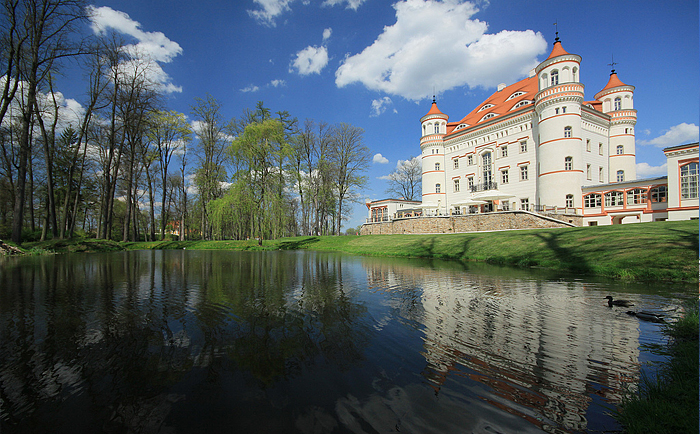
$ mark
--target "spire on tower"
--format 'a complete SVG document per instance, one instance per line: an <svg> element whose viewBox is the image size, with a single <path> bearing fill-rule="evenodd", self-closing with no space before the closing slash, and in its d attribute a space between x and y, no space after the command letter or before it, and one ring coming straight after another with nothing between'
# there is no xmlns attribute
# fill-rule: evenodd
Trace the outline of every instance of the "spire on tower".
<svg viewBox="0 0 700 434"><path fill-rule="evenodd" d="M612 75L616 73L615 68L616 62L614 62L614 55L611 55L611 63L607 64L611 66L611 74L609 75Z"/></svg>
<svg viewBox="0 0 700 434"><path fill-rule="evenodd" d="M555 29L555 39L554 43L560 42L560 39L558 35L558 23L556 22L554 23Z"/></svg>

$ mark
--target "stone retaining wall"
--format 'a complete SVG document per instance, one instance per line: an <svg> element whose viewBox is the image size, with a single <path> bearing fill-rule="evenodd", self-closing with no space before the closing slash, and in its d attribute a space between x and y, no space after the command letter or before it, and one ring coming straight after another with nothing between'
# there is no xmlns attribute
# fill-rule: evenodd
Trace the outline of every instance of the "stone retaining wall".
<svg viewBox="0 0 700 434"><path fill-rule="evenodd" d="M507 211L490 213L453 216L419 217L399 219L388 222L366 223L361 227L360 235L394 234L456 233L519 229L552 228L582 226L582 216L570 215L545 216L525 211Z"/></svg>

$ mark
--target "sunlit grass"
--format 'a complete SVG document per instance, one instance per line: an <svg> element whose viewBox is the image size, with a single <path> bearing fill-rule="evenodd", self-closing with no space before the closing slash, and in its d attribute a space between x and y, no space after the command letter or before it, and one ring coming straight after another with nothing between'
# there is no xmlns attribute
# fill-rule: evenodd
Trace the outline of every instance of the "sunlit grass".
<svg viewBox="0 0 700 434"><path fill-rule="evenodd" d="M696 280L698 275L698 225L696 221L683 221L575 228L508 231L457 234L342 236L307 236L265 240L260 247L257 240L186 241L167 241L117 243L102 240L52 241L26 244L31 247L55 252L109 250L123 248L132 250L143 249L249 250L292 250L305 249L325 251L336 251L359 255L433 258L464 261L478 261L520 267L536 267L629 280Z"/></svg>

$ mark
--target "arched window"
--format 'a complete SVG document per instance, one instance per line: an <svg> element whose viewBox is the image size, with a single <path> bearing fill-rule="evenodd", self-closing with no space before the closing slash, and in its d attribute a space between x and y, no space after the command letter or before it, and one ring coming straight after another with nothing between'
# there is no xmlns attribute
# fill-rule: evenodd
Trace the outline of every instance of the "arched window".
<svg viewBox="0 0 700 434"><path fill-rule="evenodd" d="M623 200L624 194L620 191L612 191L605 194L605 206L623 206Z"/></svg>
<svg viewBox="0 0 700 434"><path fill-rule="evenodd" d="M564 128L564 136L565 138L569 138L572 137L572 127L568 126Z"/></svg>
<svg viewBox="0 0 700 434"><path fill-rule="evenodd" d="M555 70L551 72L551 81L550 79L551 86L554 86L559 84L559 74L557 70Z"/></svg>
<svg viewBox="0 0 700 434"><path fill-rule="evenodd" d="M575 66L572 71L572 81L577 81L576 75L578 71L578 70Z"/></svg>
<svg viewBox="0 0 700 434"><path fill-rule="evenodd" d="M573 159L571 156L567 156L566 158L565 156L565 165L564 170L571 171L569 170L573 170Z"/></svg>
<svg viewBox="0 0 700 434"><path fill-rule="evenodd" d="M436 185L435 183L435 193L440 193L441 191L441 184L437 183Z"/></svg>
<svg viewBox="0 0 700 434"><path fill-rule="evenodd" d="M623 145L617 145L616 150L616 154L618 155L622 155L624 153L624 149Z"/></svg>
<svg viewBox="0 0 700 434"><path fill-rule="evenodd" d="M438 162L436 163L435 164L435 171L439 171L440 169L440 163Z"/></svg>
<svg viewBox="0 0 700 434"><path fill-rule="evenodd" d="M437 134L440 132L439 129L439 125L440 124L436 123L434 125L434 133Z"/></svg>
<svg viewBox="0 0 700 434"><path fill-rule="evenodd" d="M616 97L614 100L614 110L621 110L621 99L620 97Z"/></svg>
<svg viewBox="0 0 700 434"><path fill-rule="evenodd" d="M565 203L567 208L573 208L574 206L574 199L572 194L567 194L565 198Z"/></svg>
<svg viewBox="0 0 700 434"><path fill-rule="evenodd" d="M617 182L623 182L625 179L624 174L624 170L618 170L616 176L617 174L616 180L617 178Z"/></svg>

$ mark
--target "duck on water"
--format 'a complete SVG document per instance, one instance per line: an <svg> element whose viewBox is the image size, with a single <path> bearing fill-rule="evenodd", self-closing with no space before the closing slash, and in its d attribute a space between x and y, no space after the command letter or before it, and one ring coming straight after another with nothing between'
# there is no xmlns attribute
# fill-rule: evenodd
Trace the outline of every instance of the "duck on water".
<svg viewBox="0 0 700 434"><path fill-rule="evenodd" d="M614 300L612 296L607 296L604 298L608 300L608 306L610 307L617 306L621 306L626 307L633 306L634 304L628 300Z"/></svg>

